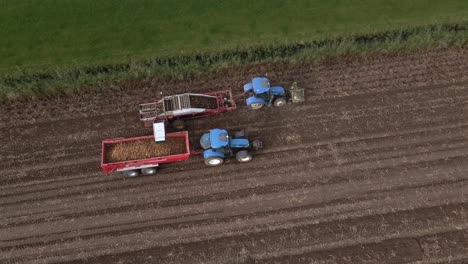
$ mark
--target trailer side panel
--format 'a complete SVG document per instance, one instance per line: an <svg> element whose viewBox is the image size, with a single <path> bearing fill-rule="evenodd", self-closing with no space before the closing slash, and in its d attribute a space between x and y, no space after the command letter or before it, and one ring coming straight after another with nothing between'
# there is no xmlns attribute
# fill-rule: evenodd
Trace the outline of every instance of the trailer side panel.
<svg viewBox="0 0 468 264"><path fill-rule="evenodd" d="M128 146L128 144L140 144L143 142L154 140L154 135L140 137L128 138L107 139L102 141L102 145L101 166L104 173L106 174L116 170L136 169L150 166L152 165L157 166L160 164L186 160L190 157L190 148L188 134L187 130L182 132L170 133L166 135L167 140L176 139L184 140L184 148L179 151L181 153L171 153L171 155L160 156L156 156L140 159L117 161L109 160L109 151L112 151L112 147L119 145L122 146ZM157 145L158 143L153 143Z"/></svg>

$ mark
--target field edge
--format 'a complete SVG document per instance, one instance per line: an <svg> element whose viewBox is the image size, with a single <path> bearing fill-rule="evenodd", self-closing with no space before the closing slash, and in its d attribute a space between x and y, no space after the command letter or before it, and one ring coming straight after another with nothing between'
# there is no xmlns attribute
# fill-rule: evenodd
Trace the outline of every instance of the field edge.
<svg viewBox="0 0 468 264"><path fill-rule="evenodd" d="M356 35L351 37L342 37L318 41L272 44L244 49L227 50L220 52L199 54L171 57L160 57L151 59L130 61L127 63L51 69L36 71L20 69L15 73L6 75L0 77L0 103L6 103L16 101L41 99L61 96L74 95L89 91L98 92L103 89L122 88L118 87L122 81L136 79L147 79L180 80L203 76L207 77L218 74L223 70L235 66L280 62L285 63L311 63L335 58L367 56L374 54L396 54L405 52L426 51L437 49L456 48L464 48L468 42L468 22L458 23L421 26L397 30Z"/></svg>

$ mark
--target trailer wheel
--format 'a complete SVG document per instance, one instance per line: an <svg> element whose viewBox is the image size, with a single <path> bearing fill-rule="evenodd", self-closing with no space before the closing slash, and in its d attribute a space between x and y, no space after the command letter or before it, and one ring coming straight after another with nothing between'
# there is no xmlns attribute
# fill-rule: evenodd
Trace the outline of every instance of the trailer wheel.
<svg viewBox="0 0 468 264"><path fill-rule="evenodd" d="M184 124L183 120L179 119L175 119L172 123L172 127L177 130L180 131L184 129L185 128L185 124Z"/></svg>
<svg viewBox="0 0 468 264"><path fill-rule="evenodd" d="M275 107L280 107L286 105L287 101L285 98L279 98L275 100L273 104L274 104Z"/></svg>
<svg viewBox="0 0 468 264"><path fill-rule="evenodd" d="M221 165L224 161L224 159L219 157L210 157L205 159L205 164L209 166L217 166Z"/></svg>
<svg viewBox="0 0 468 264"><path fill-rule="evenodd" d="M262 109L261 108L265 105L262 103L253 103L249 105L250 108L254 110Z"/></svg>
<svg viewBox="0 0 468 264"><path fill-rule="evenodd" d="M140 174L139 170L128 170L123 172L125 176L130 177L136 177Z"/></svg>
<svg viewBox="0 0 468 264"><path fill-rule="evenodd" d="M239 151L236 155L236 160L237 158L238 162L248 162L252 160L252 155L245 150L241 151Z"/></svg>
<svg viewBox="0 0 468 264"><path fill-rule="evenodd" d="M156 168L154 167L148 167L150 168L145 168L141 169L142 174L145 175L154 175L156 172Z"/></svg>

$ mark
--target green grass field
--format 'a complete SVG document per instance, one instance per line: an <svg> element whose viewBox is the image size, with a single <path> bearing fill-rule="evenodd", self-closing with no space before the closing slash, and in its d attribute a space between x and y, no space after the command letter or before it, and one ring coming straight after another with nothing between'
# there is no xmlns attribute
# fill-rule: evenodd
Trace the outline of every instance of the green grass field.
<svg viewBox="0 0 468 264"><path fill-rule="evenodd" d="M90 65L127 62L131 59L146 58L215 51L275 43L283 43L332 38L337 36L388 30L417 25L444 22L457 22L468 16L468 1L464 0L324 0L300 0L290 1L268 0L236 0L230 1L208 0L177 1L171 0L22 0L16 1L0 0L0 75L15 72L19 69L32 69L59 68L65 66L86 66Z"/></svg>

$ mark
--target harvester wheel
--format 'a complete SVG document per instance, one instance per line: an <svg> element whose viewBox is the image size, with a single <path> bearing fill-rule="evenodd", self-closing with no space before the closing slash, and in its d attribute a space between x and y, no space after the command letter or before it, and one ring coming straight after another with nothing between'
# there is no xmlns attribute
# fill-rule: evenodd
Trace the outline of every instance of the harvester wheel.
<svg viewBox="0 0 468 264"><path fill-rule="evenodd" d="M141 169L141 173L144 175L154 175L156 172L156 168L154 167L148 167L150 168L145 168Z"/></svg>
<svg viewBox="0 0 468 264"><path fill-rule="evenodd" d="M265 105L262 103L253 103L249 105L251 109L256 110L260 109Z"/></svg>
<svg viewBox="0 0 468 264"><path fill-rule="evenodd" d="M184 129L185 127L185 126L184 122L180 119L175 119L172 123L172 127L177 130L179 131Z"/></svg>
<svg viewBox="0 0 468 264"><path fill-rule="evenodd" d="M139 170L128 170L123 172L125 176L130 177L136 177L140 174Z"/></svg>
<svg viewBox="0 0 468 264"><path fill-rule="evenodd" d="M275 103L273 103L275 107L280 107L286 105L287 101L285 98L278 98L273 102Z"/></svg>
<svg viewBox="0 0 468 264"><path fill-rule="evenodd" d="M236 160L237 158L238 162L248 162L252 160L252 155L245 150L241 151L239 151L236 155Z"/></svg>
<svg viewBox="0 0 468 264"><path fill-rule="evenodd" d="M209 166L217 166L221 165L224 161L224 159L219 157L210 157L205 159L205 164Z"/></svg>

